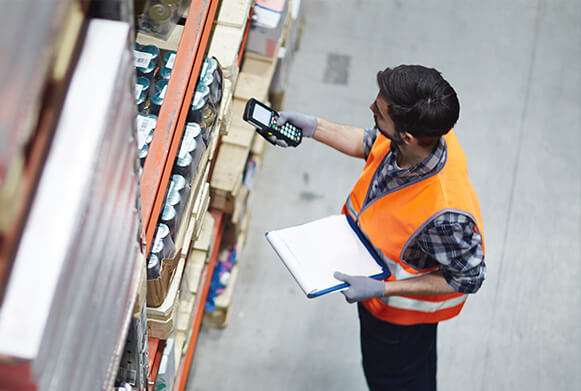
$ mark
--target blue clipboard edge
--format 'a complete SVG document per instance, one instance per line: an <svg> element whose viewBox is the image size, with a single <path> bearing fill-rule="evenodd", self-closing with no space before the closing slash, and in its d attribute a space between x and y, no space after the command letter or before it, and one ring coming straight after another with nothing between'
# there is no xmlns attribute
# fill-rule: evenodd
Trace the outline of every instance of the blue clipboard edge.
<svg viewBox="0 0 581 391"><path fill-rule="evenodd" d="M387 278L391 276L391 273L386 265L376 252L367 239L362 233L356 223L350 215L346 214L346 218L349 224L366 248L370 254L382 269L383 273L377 276L371 276L370 278L380 279L383 278Z"/></svg>

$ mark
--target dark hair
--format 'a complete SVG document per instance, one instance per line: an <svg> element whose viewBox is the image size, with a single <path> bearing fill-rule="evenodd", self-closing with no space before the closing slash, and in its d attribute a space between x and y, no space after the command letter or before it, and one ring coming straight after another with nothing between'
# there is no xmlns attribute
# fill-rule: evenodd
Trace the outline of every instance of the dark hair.
<svg viewBox="0 0 581 391"><path fill-rule="evenodd" d="M395 130L399 132L407 131L415 137L428 142L437 139L448 132L455 124L459 116L459 102L455 91L436 69L428 68L418 65L401 65L393 69L389 68L378 72L377 79L381 95L388 101L388 113L395 124Z"/></svg>

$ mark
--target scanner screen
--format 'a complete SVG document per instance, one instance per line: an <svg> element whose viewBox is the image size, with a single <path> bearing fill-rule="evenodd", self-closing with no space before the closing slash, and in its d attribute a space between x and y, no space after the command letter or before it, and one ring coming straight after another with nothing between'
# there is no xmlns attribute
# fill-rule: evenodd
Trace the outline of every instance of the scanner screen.
<svg viewBox="0 0 581 391"><path fill-rule="evenodd" d="M268 110L261 106L257 104L254 107L253 113L252 115L255 120L263 124L268 127L270 125L271 117L271 111Z"/></svg>

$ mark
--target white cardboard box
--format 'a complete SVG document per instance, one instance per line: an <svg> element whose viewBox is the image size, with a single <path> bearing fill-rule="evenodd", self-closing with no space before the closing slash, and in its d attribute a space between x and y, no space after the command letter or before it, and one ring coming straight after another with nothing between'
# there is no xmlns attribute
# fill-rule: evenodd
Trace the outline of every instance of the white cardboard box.
<svg viewBox="0 0 581 391"><path fill-rule="evenodd" d="M288 0L262 0L256 2L248 36L246 46L246 50L266 57L273 57L281 36L288 11Z"/></svg>

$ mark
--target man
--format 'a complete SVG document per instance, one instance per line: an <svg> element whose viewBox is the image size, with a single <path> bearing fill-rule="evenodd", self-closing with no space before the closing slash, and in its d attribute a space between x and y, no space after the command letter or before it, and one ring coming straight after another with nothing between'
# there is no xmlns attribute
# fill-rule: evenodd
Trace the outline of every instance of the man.
<svg viewBox="0 0 581 391"><path fill-rule="evenodd" d="M385 281L336 273L335 277L351 286L343 292L348 302L358 302L363 369L370 390L436 390L436 332L438 322L452 318L460 312L468 294L477 292L485 277L484 250L481 215L478 200L468 178L465 156L452 129L459 117L459 103L455 91L437 70L415 65L402 65L380 71L377 76L379 92L370 108L374 115L375 127L367 129L338 124L301 113L280 112L279 126L288 121L303 129L303 134L349 155L366 159L366 164L343 208L343 213L349 214L390 269L391 276Z"/></svg>

